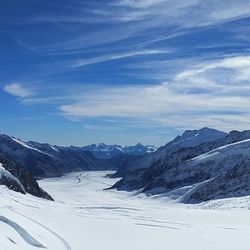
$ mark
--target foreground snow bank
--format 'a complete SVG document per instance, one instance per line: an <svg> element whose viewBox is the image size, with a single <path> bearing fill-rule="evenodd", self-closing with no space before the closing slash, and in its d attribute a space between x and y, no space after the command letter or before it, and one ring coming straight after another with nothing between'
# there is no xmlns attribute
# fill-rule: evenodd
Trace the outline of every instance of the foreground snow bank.
<svg viewBox="0 0 250 250"><path fill-rule="evenodd" d="M250 218L248 209L221 210L209 209L197 209L197 206L175 204L167 202L162 198L146 198L142 196L135 196L131 193L111 190L106 191L102 190L110 186L117 180L105 178L107 172L86 172L82 173L73 173L63 177L44 180L39 182L44 189L53 195L56 201L52 202L13 192L4 187L0 187L0 215L4 220L11 221L26 233L22 235L9 224L0 221L0 249L23 250L38 249L33 243L51 250L62 250L66 249L79 250L85 249L94 250L120 250L137 249L141 250L162 249L180 250L179 249L206 250L217 249L222 250L249 249L250 241L248 236L250 232ZM219 207L219 203L215 204L203 203L203 208L208 204L206 208ZM30 237L31 241L23 239L25 235ZM228 208L225 203L223 208ZM244 206L241 204L238 208Z"/></svg>

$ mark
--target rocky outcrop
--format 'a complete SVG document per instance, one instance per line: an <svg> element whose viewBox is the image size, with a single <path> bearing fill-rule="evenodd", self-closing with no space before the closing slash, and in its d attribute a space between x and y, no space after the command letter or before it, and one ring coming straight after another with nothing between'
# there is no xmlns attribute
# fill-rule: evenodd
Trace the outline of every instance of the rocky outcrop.
<svg viewBox="0 0 250 250"><path fill-rule="evenodd" d="M224 172L214 178L208 180L197 185L184 195L181 200L185 203L197 203L209 200L223 198L239 197L242 196L250 195L250 161L243 163L238 165L226 172Z"/></svg>
<svg viewBox="0 0 250 250"><path fill-rule="evenodd" d="M53 200L53 199L49 194L39 187L38 183L37 182L31 174L25 169L18 166L13 162L10 161L6 159L2 156L0 156L1 168L1 172L0 184L5 186L14 191L16 191L25 194L26 192L38 197L44 198L49 200Z"/></svg>

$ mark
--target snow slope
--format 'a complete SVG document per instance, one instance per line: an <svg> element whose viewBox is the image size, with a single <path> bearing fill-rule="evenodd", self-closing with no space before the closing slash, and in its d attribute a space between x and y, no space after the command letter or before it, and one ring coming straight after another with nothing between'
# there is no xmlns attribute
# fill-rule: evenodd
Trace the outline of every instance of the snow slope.
<svg viewBox="0 0 250 250"><path fill-rule="evenodd" d="M162 193L172 199L177 199L180 201L187 203L198 203L204 201L222 198L226 198L244 196L250 195L250 139L246 139L241 141L225 145L212 150L193 158L172 164L169 158L166 163L161 165L166 168L161 171L158 165L155 169L161 173L157 176L151 176L147 180L145 187L141 191L145 192L149 195L154 195ZM180 159L182 155L178 154L175 158ZM190 150L187 155L192 155ZM170 163L170 165L165 164Z"/></svg>
<svg viewBox="0 0 250 250"><path fill-rule="evenodd" d="M249 249L250 241L249 237L250 229L249 202L244 204L239 202L245 209L236 208L232 210L214 210L212 202L208 205L210 209L197 209L198 206L169 203L162 199L147 198L143 195L135 196L131 193L112 190L104 191L103 189L111 186L117 180L105 178L107 172L85 172L81 173L74 173L58 178L41 180L39 184L57 200L53 202L13 192L4 187L0 186L0 250L22 250L41 249L45 248L50 250L81 250L85 249L94 250L126 250L130 249L149 250L154 249L189 250L208 250L215 249L222 250ZM233 199L234 205L238 203L237 199ZM223 203L223 208L227 208L227 203ZM204 208L206 203L202 203Z"/></svg>

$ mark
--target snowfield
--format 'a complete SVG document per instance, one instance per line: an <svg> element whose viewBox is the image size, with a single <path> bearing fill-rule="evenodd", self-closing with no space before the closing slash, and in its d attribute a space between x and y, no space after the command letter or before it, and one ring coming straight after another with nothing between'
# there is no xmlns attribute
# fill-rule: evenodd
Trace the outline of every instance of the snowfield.
<svg viewBox="0 0 250 250"><path fill-rule="evenodd" d="M131 193L112 190L102 190L114 184L117 180L104 177L111 172L83 172L70 174L59 178L47 179L39 181L40 186L51 194L56 201L53 202L14 192L9 190L3 186L0 186L0 250L44 249L55 250L127 250L131 249L146 250L152 249L191 250L234 250L238 249L248 250L250 245L250 198L246 197L211 201L197 205L184 205L171 202L162 195L152 198L147 198L143 195L135 196Z"/></svg>

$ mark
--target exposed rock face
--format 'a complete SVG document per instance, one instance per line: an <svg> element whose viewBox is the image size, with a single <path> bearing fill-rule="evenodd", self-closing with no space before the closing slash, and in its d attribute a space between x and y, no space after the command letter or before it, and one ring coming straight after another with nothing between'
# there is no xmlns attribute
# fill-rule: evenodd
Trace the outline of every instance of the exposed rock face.
<svg viewBox="0 0 250 250"><path fill-rule="evenodd" d="M5 172L5 174L1 174L0 181L0 185L3 185L14 191L19 192L25 194L24 188L23 187L19 181L17 180L19 179L13 178L15 176L10 176L8 173L8 176Z"/></svg>
<svg viewBox="0 0 250 250"><path fill-rule="evenodd" d="M50 195L40 188L38 184L31 174L25 169L18 167L15 163L8 160L1 156L0 155L1 168L2 172L0 180L0 184L6 186L10 189L25 194L26 192L38 197L44 198L49 200L53 200L53 199Z"/></svg>
<svg viewBox="0 0 250 250"><path fill-rule="evenodd" d="M17 139L1 134L0 137L0 153L7 159L15 163L22 168L26 169L33 175L39 178L46 177L53 177L60 176L63 174L74 171L93 170L114 170L118 169L123 162L123 155L117 155L115 159L99 159L94 156L91 152L81 150L81 148L60 147L52 146L48 144L42 144L33 142L31 143L25 143Z"/></svg>
<svg viewBox="0 0 250 250"><path fill-rule="evenodd" d="M198 202L209 199L214 199L218 197L229 197L237 193L233 187L240 180L244 181L241 186L242 190L237 195L247 193L249 189L249 178L248 171L242 167L249 168L246 164L250 159L250 131L237 132L233 130L231 133L214 141L210 141L189 147L177 147L171 142L165 146L165 153L156 159L155 154L160 152L154 152L151 156L154 160L152 164L148 167L148 157L150 156L138 158L127 167L122 179L113 186L119 190L140 190L150 195L154 194L165 193L174 198L180 199L184 202ZM181 136L173 141L180 141ZM134 165L135 162L139 163L139 167ZM236 170L237 174L233 174ZM230 178L231 184L228 181ZM220 188L225 191L222 192Z"/></svg>
<svg viewBox="0 0 250 250"><path fill-rule="evenodd" d="M77 147L61 147L33 142L25 143L17 139L4 135L0 134L0 156L1 168L5 167L1 175L0 184L3 184L16 191L25 193L26 192L30 193L36 196L48 199L52 199L49 195L40 188L31 174L37 177L55 177L72 171L95 170L118 170L114 176L123 178L112 187L121 190L139 190L150 195L164 193L170 197L188 203L202 202L211 199L239 196L250 194L250 166L250 131L242 131L244 132L233 131L228 134L212 129L204 128L199 130L187 131L156 151L152 153L141 156L137 156L125 154L118 154L114 157L110 159L98 159L92 153Z"/></svg>
<svg viewBox="0 0 250 250"><path fill-rule="evenodd" d="M214 178L210 179L209 180L197 185L181 198L184 203L194 203L201 202L213 199L237 197L241 196L250 195L250 162L247 162L236 166L230 170L222 173Z"/></svg>
<svg viewBox="0 0 250 250"><path fill-rule="evenodd" d="M207 128L203 128L199 130L188 130L184 132L182 136L177 136L176 138L154 152L143 156L135 157L131 157L117 172L113 177L124 177L128 173L133 171L145 169L151 167L155 163L164 159L168 157L172 154L178 151L179 149L195 147L202 144L206 144L208 145L212 142L225 138L228 134L214 129Z"/></svg>

